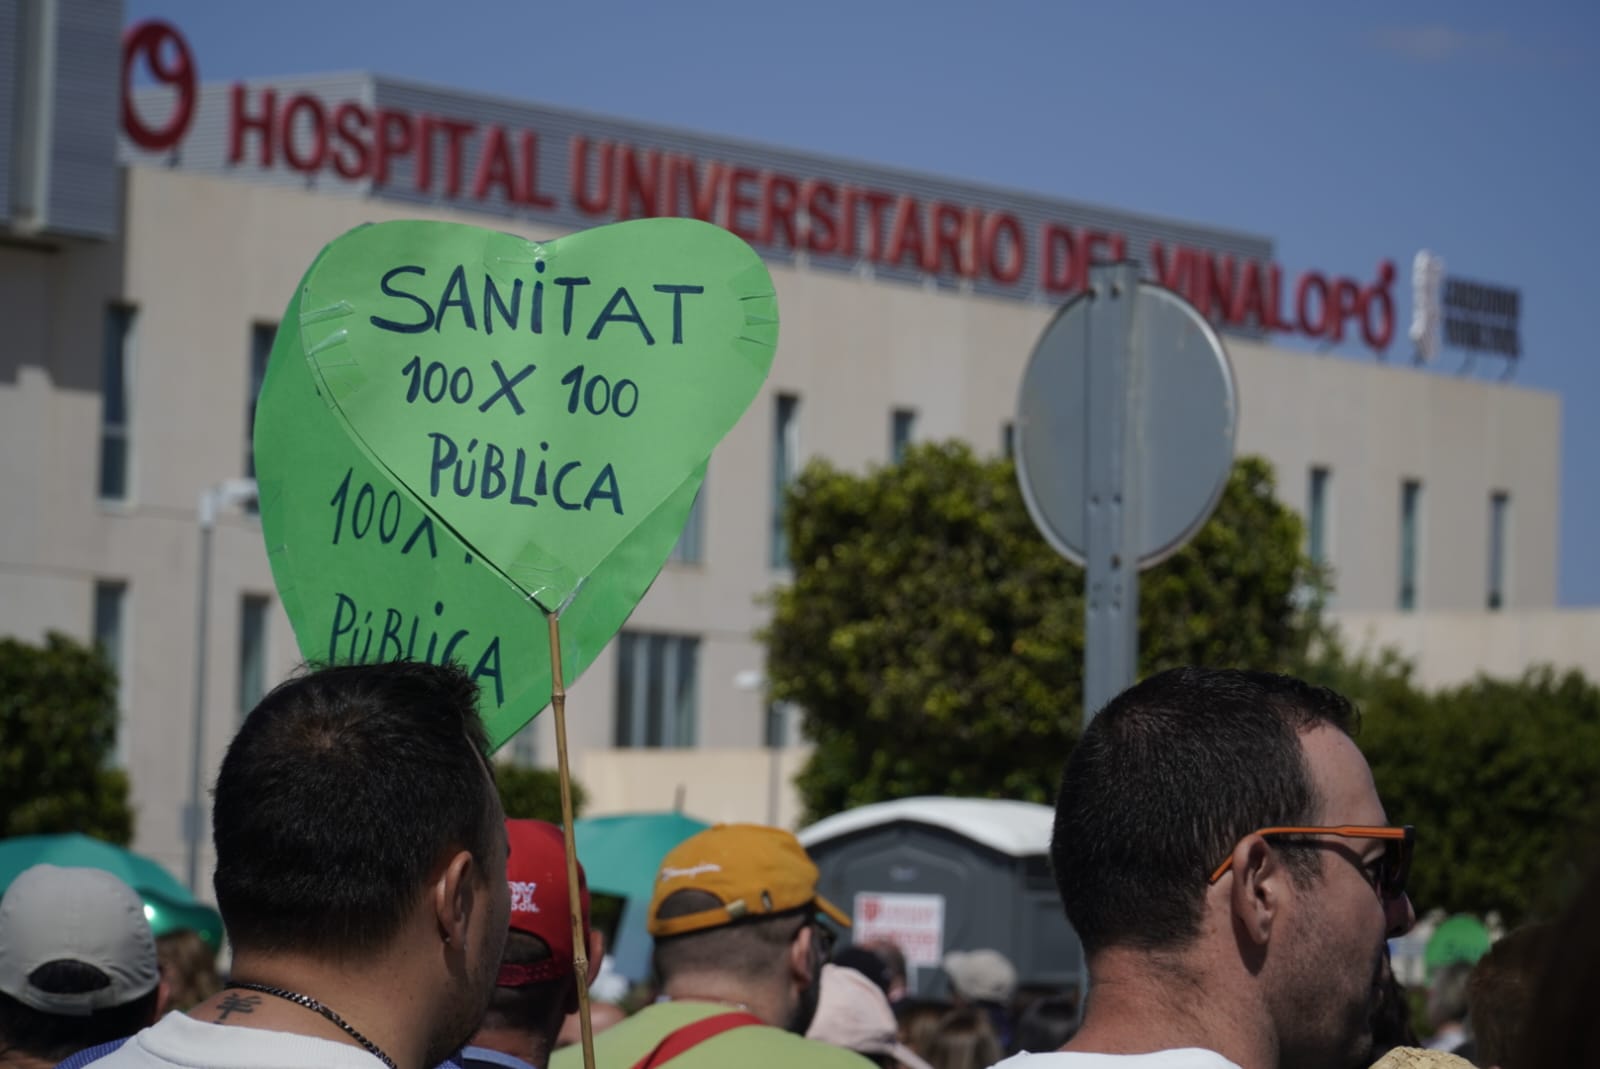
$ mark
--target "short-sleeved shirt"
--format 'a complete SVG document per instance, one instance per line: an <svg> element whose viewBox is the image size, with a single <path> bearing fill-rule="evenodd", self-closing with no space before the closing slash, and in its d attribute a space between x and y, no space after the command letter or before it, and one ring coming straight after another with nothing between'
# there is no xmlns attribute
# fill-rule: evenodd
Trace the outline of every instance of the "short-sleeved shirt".
<svg viewBox="0 0 1600 1069"><path fill-rule="evenodd" d="M850 1050L806 1039L777 1027L750 1025L727 1030L704 1041L672 1059L671 1069L837 1069L877 1069L868 1060ZM648 1007L597 1035L594 1040L597 1069L630 1069L672 1033L685 1025L731 1011L729 1005L686 1000L659 1003ZM551 1059L551 1069L582 1069L582 1050L575 1045L558 1050Z"/></svg>
<svg viewBox="0 0 1600 1069"><path fill-rule="evenodd" d="M459 1069L538 1069L530 1063L520 1058L493 1049L469 1045L457 1054L453 1060L453 1065Z"/></svg>
<svg viewBox="0 0 1600 1069"><path fill-rule="evenodd" d="M1198 1048L1184 1048L1132 1055L1115 1055L1078 1052L1021 1053L998 1063L991 1069L1240 1069L1235 1063L1212 1051Z"/></svg>
<svg viewBox="0 0 1600 1069"><path fill-rule="evenodd" d="M181 1013L170 1013L120 1046L91 1063L95 1069L191 1069L195 1066L207 1066L213 1069L297 1069L308 1065L322 1069L384 1069L381 1061L361 1048L320 1038L198 1021Z"/></svg>

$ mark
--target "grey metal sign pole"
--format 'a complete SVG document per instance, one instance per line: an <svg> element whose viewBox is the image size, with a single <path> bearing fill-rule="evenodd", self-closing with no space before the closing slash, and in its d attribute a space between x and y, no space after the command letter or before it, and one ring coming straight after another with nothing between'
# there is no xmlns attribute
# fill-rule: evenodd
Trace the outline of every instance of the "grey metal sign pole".
<svg viewBox="0 0 1600 1069"><path fill-rule="evenodd" d="M1042 334L1025 369L1018 397L1016 427L1016 473L1026 506L1042 536L1065 558L1086 568L1084 724L1137 677L1138 571L1155 565L1182 547L1204 523L1219 502L1231 468L1237 405L1230 364L1211 323L1177 294L1139 278L1137 264L1091 266L1088 288L1061 309Z"/></svg>
<svg viewBox="0 0 1600 1069"><path fill-rule="evenodd" d="M1146 375L1145 347L1135 339L1139 265L1128 263L1091 266L1086 318L1087 388L1082 398L1086 458L1084 508L1086 586L1083 726L1111 699L1135 681L1138 655L1138 605L1140 472L1138 413Z"/></svg>

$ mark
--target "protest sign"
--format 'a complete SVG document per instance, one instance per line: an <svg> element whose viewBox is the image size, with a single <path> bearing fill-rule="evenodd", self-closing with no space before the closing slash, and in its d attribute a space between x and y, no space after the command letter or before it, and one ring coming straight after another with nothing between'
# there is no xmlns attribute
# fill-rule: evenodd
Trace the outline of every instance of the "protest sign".
<svg viewBox="0 0 1600 1069"><path fill-rule="evenodd" d="M318 371L324 363L347 383L356 370L379 375L384 365L376 359L339 364L350 342L330 339L328 324L360 314L361 293L337 301L327 288L316 291L335 304L313 313L305 301L328 258L353 236L383 228L371 227L348 234L323 252L290 305L272 353L257 409L256 446L263 528L273 575L303 654L309 659L361 663L407 658L460 662L478 681L492 746L499 746L537 714L551 698L552 659L534 607L563 611L560 644L566 679L576 678L600 652L642 597L674 545L701 484L713 439L671 487L650 483L660 466L633 480L640 493L611 514L624 529L606 552L576 556L561 524L579 515L558 467L523 466L518 495L544 501L544 505L510 505L493 532L518 562L549 560L552 573L568 577L559 587L524 570L518 584L435 507L430 461L411 484L352 432ZM509 375L475 401L481 419L503 405L514 420L489 423L480 436L504 455L569 441L548 429L542 436L515 424L536 406L527 384L538 370ZM384 251L459 251L476 241L482 248L549 248L466 226L396 223ZM728 274L745 274L752 259L765 280L765 270L743 244L717 230L747 254L719 274L699 258L712 304L743 306L765 321L748 328L748 335L767 339L761 375L770 361L776 320L769 278L765 294L733 292ZM439 397L433 347L455 337L442 331L412 346L418 364L416 402L400 398L395 422L422 435L453 433L421 418ZM457 397L473 370L505 368L511 349L492 356L451 344ZM521 367L564 363L565 340L519 335ZM582 436L577 440L610 447L608 464L618 485L633 471L627 434ZM649 384L653 377L586 353L585 377ZM492 456L467 434L461 440L469 455L483 461L473 485L494 487ZM699 407L679 393L681 421L701 426ZM603 228L580 237L685 221L654 220ZM556 416L597 418L580 389L578 414L557 406ZM610 239L604 252L623 261L633 241ZM507 499L519 482L515 461L504 473ZM680 350L678 361L693 366L699 357ZM589 261L596 273L611 261L603 256ZM303 343L310 337L323 348L311 355ZM559 550L540 557L545 537ZM756 342L729 340L749 351ZM515 300L525 313L530 296Z"/></svg>
<svg viewBox="0 0 1600 1069"><path fill-rule="evenodd" d="M482 557L548 612L558 612L627 538L690 480L761 388L774 354L778 318L771 279L756 253L732 233L696 220L653 219L613 225L542 243L453 223L397 222L356 229L333 243L310 271L302 295L302 343L322 390L352 441Z"/></svg>

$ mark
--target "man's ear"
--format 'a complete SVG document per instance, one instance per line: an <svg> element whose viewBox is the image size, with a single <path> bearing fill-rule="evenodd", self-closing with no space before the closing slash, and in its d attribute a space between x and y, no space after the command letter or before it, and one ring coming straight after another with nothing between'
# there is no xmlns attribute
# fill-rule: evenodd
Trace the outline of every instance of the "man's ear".
<svg viewBox="0 0 1600 1069"><path fill-rule="evenodd" d="M1249 835L1236 844L1232 858L1232 878L1229 901L1236 928L1247 941L1259 948L1265 947L1286 903L1289 875L1279 856L1260 835Z"/></svg>
<svg viewBox="0 0 1600 1069"><path fill-rule="evenodd" d="M152 1016L148 1024L155 1024L166 1014L171 1006L171 986L164 977L158 981L157 995Z"/></svg>
<svg viewBox="0 0 1600 1069"><path fill-rule="evenodd" d="M603 933L591 929L588 935L586 952L588 957L587 976L581 981L587 990L599 973L603 959L604 945ZM568 1015L579 1012L578 978L574 975L563 1002L563 1012Z"/></svg>
<svg viewBox="0 0 1600 1069"><path fill-rule="evenodd" d="M791 977L801 984L802 988L808 987L818 979L813 967L813 952L814 928L808 924L801 928L789 946L788 961Z"/></svg>
<svg viewBox="0 0 1600 1069"><path fill-rule="evenodd" d="M604 936L600 931L590 930L588 937L587 955L588 959L588 974L585 983L591 986L599 973L603 962L604 952Z"/></svg>
<svg viewBox="0 0 1600 1069"><path fill-rule="evenodd" d="M441 870L433 886L431 898L439 934L443 942L459 949L466 947L468 922L474 904L473 855L468 851L459 851L451 857Z"/></svg>

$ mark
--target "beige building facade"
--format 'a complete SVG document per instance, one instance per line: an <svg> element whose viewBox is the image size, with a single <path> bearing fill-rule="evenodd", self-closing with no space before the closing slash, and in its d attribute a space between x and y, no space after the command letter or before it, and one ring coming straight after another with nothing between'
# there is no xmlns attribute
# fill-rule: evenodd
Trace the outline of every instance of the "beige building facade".
<svg viewBox="0 0 1600 1069"><path fill-rule="evenodd" d="M206 151L145 153L123 144L120 229L111 239L27 234L12 226L0 240L0 314L8 326L0 372L0 632L34 640L50 629L104 642L122 672L120 757L133 782L138 848L182 873L186 868L196 716L202 496L250 474L249 415L272 334L301 273L326 242L362 222L434 217L552 238L571 229L570 221L456 202L423 203L376 195L371 182L207 163ZM793 250L769 256L781 317L779 352L766 386L714 455L690 531L623 631L569 691L574 766L596 814L680 806L701 818L796 821L791 779L803 756L792 719L769 708L764 692L761 598L786 578L773 531L782 481L814 456L857 470L890 462L898 443L958 438L989 454L1005 449L1022 367L1059 300L1038 281L1020 297L963 274L917 277L865 261L845 271ZM1357 644L1391 644L1419 659L1423 681L1440 684L1545 660L1598 669L1596 616L1555 609L1561 399L1551 394L1363 357L1322 355L1274 343L1272 331L1241 329L1224 334L1239 388L1238 451L1270 459L1284 500L1308 515L1314 549L1337 578L1336 612ZM209 784L242 712L300 660L249 504L220 502L207 582L199 780ZM553 765L554 732L544 716L506 748L508 759ZM970 202L998 217L1014 195L963 189ZM927 197L928 178L872 172ZM843 165L821 159L813 170L830 176ZM792 170L808 162L789 153L778 162ZM204 836L197 868L210 871Z"/></svg>

